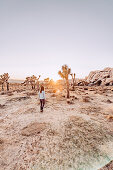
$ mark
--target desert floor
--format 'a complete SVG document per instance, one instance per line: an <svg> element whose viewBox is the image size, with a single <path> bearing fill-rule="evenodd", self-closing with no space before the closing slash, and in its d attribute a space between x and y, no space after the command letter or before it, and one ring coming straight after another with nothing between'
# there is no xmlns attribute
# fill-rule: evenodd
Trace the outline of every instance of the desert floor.
<svg viewBox="0 0 113 170"><path fill-rule="evenodd" d="M66 99L66 91L53 93L52 90L46 90L46 102L43 114L40 111L40 105L37 92L32 91L28 90L20 91L19 90L7 93L0 93L0 170L22 170L26 169L39 170L91 170L95 170L100 168L112 160L113 160L113 87L76 87L75 91L71 91L71 96L69 100Z"/></svg>

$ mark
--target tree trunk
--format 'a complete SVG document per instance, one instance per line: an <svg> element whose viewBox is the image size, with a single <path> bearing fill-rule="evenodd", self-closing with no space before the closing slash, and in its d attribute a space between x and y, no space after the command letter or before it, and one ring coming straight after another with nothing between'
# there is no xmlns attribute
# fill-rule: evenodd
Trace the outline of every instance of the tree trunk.
<svg viewBox="0 0 113 170"><path fill-rule="evenodd" d="M67 98L70 98L69 89L69 80L66 80L67 88Z"/></svg>
<svg viewBox="0 0 113 170"><path fill-rule="evenodd" d="M74 72L74 75L73 84L75 88L75 74Z"/></svg>
<svg viewBox="0 0 113 170"><path fill-rule="evenodd" d="M74 77L73 79L73 91L74 89Z"/></svg>
<svg viewBox="0 0 113 170"><path fill-rule="evenodd" d="M4 86L3 88L4 83L2 83L2 91L4 91Z"/></svg>
<svg viewBox="0 0 113 170"><path fill-rule="evenodd" d="M7 83L7 91L9 91L9 83Z"/></svg>

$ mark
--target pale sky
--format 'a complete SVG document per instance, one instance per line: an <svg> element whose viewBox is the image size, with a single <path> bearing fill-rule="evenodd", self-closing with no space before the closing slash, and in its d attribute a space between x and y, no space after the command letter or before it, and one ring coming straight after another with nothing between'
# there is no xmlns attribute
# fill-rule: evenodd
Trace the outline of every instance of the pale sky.
<svg viewBox="0 0 113 170"><path fill-rule="evenodd" d="M98 69L102 69L106 67L113 67L113 0L0 0L0 74L7 72L10 74L11 78L23 79L27 76L34 75L38 76L40 74L42 75L42 79L49 77L55 79L60 78L57 73L63 64L66 64L71 67L72 71L76 73L76 76L80 78L88 75L90 71Z"/></svg>

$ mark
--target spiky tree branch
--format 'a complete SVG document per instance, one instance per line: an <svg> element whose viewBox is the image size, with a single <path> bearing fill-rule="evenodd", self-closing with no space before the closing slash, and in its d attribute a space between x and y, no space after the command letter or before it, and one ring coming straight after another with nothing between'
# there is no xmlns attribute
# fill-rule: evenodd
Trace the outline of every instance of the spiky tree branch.
<svg viewBox="0 0 113 170"><path fill-rule="evenodd" d="M58 73L60 76L62 78L66 80L67 90L67 98L69 98L70 97L69 92L69 75L71 74L71 70L67 65L63 65L60 72L59 70Z"/></svg>

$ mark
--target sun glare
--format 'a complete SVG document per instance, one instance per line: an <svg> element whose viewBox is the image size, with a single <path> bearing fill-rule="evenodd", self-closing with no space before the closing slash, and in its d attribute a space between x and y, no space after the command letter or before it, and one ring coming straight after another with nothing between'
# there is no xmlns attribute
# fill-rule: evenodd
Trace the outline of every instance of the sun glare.
<svg viewBox="0 0 113 170"><path fill-rule="evenodd" d="M60 92L59 88L57 91L58 95Z"/></svg>

